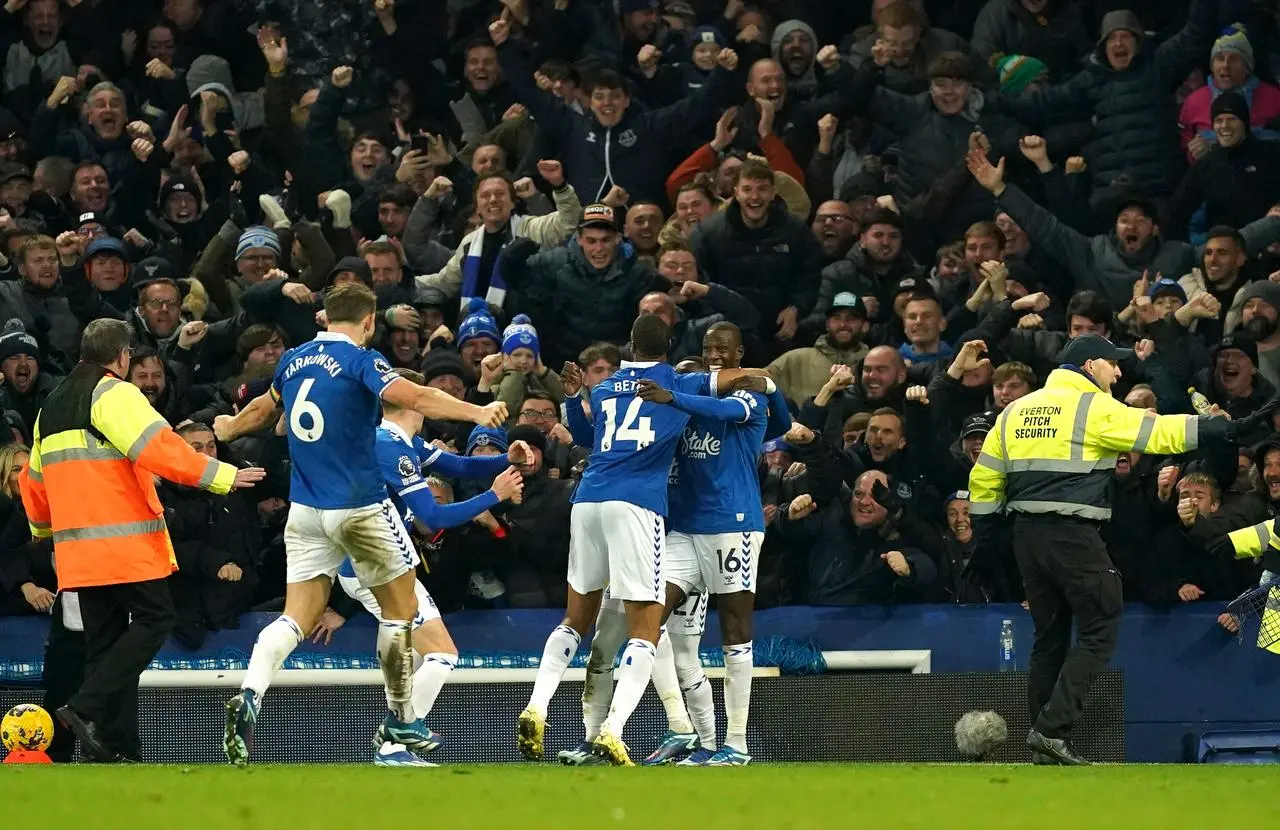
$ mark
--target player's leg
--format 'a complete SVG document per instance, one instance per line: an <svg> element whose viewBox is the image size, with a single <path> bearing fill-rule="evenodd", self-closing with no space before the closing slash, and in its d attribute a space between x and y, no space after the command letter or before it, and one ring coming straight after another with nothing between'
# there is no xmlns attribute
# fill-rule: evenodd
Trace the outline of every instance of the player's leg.
<svg viewBox="0 0 1280 830"><path fill-rule="evenodd" d="M417 717L424 720L429 715L442 688L457 664L458 651L440 616L438 609L421 582L415 581L415 589L418 601L418 613L412 639L414 652L421 658L421 663L415 670L413 681L413 705Z"/></svg>
<svg viewBox="0 0 1280 830"><path fill-rule="evenodd" d="M628 751L621 738L626 723L649 684L665 605L665 584L662 570L666 547L664 517L651 511L621 501L602 504L612 536L609 551L609 583L611 593L624 600L630 636L617 673L618 681L610 711L593 746L594 751L616 765L632 765Z"/></svg>
<svg viewBox="0 0 1280 830"><path fill-rule="evenodd" d="M707 765L743 765L749 763L746 736L753 668L753 619L756 558L764 535L758 531L701 537L699 541L704 569L708 582L718 594L718 607L725 658L726 674L724 690L727 722L725 743Z"/></svg>
<svg viewBox="0 0 1280 830"><path fill-rule="evenodd" d="M672 648L677 675L700 745L691 755L678 763L682 765L701 765L711 758L717 749L715 707L711 683L704 672L699 652L710 596L704 593L698 597L696 612L697 625L684 628L667 626Z"/></svg>
<svg viewBox="0 0 1280 830"><path fill-rule="evenodd" d="M324 534L321 512L315 508L294 504L290 508L284 536L287 562L285 607L282 615L264 627L256 640L240 692L227 703L227 715L224 730L224 750L230 762L239 766L247 763L254 727L262 698L276 673L291 653L313 627L327 605L333 579L343 559L342 551Z"/></svg>
<svg viewBox="0 0 1280 830"><path fill-rule="evenodd" d="M671 533L667 537L667 552L664 567L666 582L665 623L660 632L651 679L667 716L668 729L662 737L657 748L642 763L646 765L657 765L675 762L682 759L698 748L698 737L693 728L680 687L672 650L670 632L686 625L686 604L696 608L698 598L696 587L700 582L700 576L687 534Z"/></svg>
<svg viewBox="0 0 1280 830"><path fill-rule="evenodd" d="M601 519L600 503L579 503L572 506L571 514L567 609L564 621L552 631L546 642L529 702L518 718L517 729L517 744L522 755L529 760L542 760L547 708L578 648L582 637L598 614L604 588L608 583L608 535Z"/></svg>
<svg viewBox="0 0 1280 830"><path fill-rule="evenodd" d="M601 602L587 662L582 694L582 704L585 739L575 747L558 753L557 760L568 766L585 766L607 763L591 752L591 744L597 736L612 701L614 660L627 637L627 626L624 606L621 600L613 599L606 590Z"/></svg>

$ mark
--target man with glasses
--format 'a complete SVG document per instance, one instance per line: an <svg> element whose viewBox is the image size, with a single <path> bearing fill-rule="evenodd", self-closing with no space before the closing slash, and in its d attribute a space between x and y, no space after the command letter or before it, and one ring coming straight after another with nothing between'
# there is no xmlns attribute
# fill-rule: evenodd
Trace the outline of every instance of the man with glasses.
<svg viewBox="0 0 1280 830"><path fill-rule="evenodd" d="M858 226L851 207L848 203L837 200L830 200L819 204L810 228L825 258L824 267L845 257L851 248L858 233Z"/></svg>
<svg viewBox="0 0 1280 830"><path fill-rule="evenodd" d="M573 467L588 456L590 449L575 445L569 431L560 421L560 407L551 396L543 392L535 390L528 393L520 407L515 426L535 428L546 439L539 446L541 461L540 468L545 468L550 478L568 478Z"/></svg>

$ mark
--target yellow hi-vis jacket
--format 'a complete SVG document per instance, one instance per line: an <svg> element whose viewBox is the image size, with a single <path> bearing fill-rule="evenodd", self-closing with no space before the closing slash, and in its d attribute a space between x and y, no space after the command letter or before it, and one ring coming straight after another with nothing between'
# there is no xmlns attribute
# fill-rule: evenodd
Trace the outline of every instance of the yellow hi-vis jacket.
<svg viewBox="0 0 1280 830"><path fill-rule="evenodd" d="M1237 559L1249 558L1260 559L1267 553L1274 557L1280 550L1280 537L1276 536L1274 529L1275 519L1268 519L1263 522L1230 532L1228 538L1232 545ZM1272 588L1268 592L1261 616L1257 645L1273 653L1280 654L1280 640L1275 639L1274 634L1280 627L1280 589Z"/></svg>
<svg viewBox="0 0 1280 830"><path fill-rule="evenodd" d="M1001 512L1074 516L1099 521L1111 518L1110 489L1117 453L1131 451L1175 455L1198 447L1200 421L1197 416L1177 415L1159 416L1125 405L1100 389L1087 375L1068 367L1052 371L1043 388L1008 405L988 434L969 478L970 513L977 516Z"/></svg>
<svg viewBox="0 0 1280 830"><path fill-rule="evenodd" d="M237 468L196 452L154 411L138 388L98 366L82 363L50 394L37 420L29 464L20 475L19 486L33 537L53 537L55 566L60 590L146 581L167 577L178 568L154 482L156 476L223 495L232 489Z"/></svg>

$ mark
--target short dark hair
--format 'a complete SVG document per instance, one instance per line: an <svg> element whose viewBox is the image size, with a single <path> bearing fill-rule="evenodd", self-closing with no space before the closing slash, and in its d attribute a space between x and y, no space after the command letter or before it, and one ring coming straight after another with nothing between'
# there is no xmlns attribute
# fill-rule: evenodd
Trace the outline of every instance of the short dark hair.
<svg viewBox="0 0 1280 830"><path fill-rule="evenodd" d="M550 59L543 63L538 70L549 79L553 81L568 81L576 85L581 85L581 74L574 65L562 59Z"/></svg>
<svg viewBox="0 0 1280 830"><path fill-rule="evenodd" d="M900 231L904 228L902 218L895 212L886 208L878 207L866 213L862 223L862 231L864 232L871 228L873 225L880 224L891 226Z"/></svg>
<svg viewBox="0 0 1280 830"><path fill-rule="evenodd" d="M587 347L578 355L578 361L582 367L586 367L599 360L603 359L612 366L616 367L620 365L622 357L619 347L613 343L603 342L596 342Z"/></svg>
<svg viewBox="0 0 1280 830"><path fill-rule="evenodd" d="M201 422L190 421L180 426L175 428L175 433L182 437L199 432L205 432L214 433L211 427Z"/></svg>
<svg viewBox="0 0 1280 830"><path fill-rule="evenodd" d="M956 51L948 51L940 54L929 64L928 69L930 80L943 79L950 79L973 82L974 76L972 60L966 54Z"/></svg>
<svg viewBox="0 0 1280 830"><path fill-rule="evenodd" d="M178 295L180 303L183 297L181 287L174 279L167 277L157 277L140 282L137 289L138 297L138 305L144 305L144 300L150 289L158 285L167 286L173 288Z"/></svg>
<svg viewBox="0 0 1280 830"><path fill-rule="evenodd" d="M730 335L738 347L743 346L743 338L741 330L738 326L731 322L727 321L720 321L711 325L707 330L703 338L717 333L724 332Z"/></svg>
<svg viewBox="0 0 1280 830"><path fill-rule="evenodd" d="M412 188L402 183L395 183L384 188L379 195L378 200L379 205L390 202L402 207L408 207L414 205L418 198Z"/></svg>
<svg viewBox="0 0 1280 830"><path fill-rule="evenodd" d="M868 421L872 418L882 416L892 416L898 420L900 429L905 429L905 416L899 411L891 407L881 407L872 411L868 417Z"/></svg>
<svg viewBox="0 0 1280 830"><path fill-rule="evenodd" d="M1072 295L1067 305L1066 313L1068 325L1072 316L1082 316L1094 323L1110 326L1112 319L1111 308L1098 292L1087 290L1081 290Z"/></svg>
<svg viewBox="0 0 1280 830"><path fill-rule="evenodd" d="M359 323L367 316L376 313L377 298L372 289L359 282L349 282L337 286L329 290L324 299L324 309L330 323Z"/></svg>
<svg viewBox="0 0 1280 830"><path fill-rule="evenodd" d="M637 360L649 358L665 358L670 345L671 332L666 322L656 315L640 315L633 324L630 336L633 354Z"/></svg>
<svg viewBox="0 0 1280 830"><path fill-rule="evenodd" d="M274 338L278 337L283 345L288 346L287 336L281 328L273 324L261 323L256 323L249 326L241 333L236 342L236 354L243 363L252 351L267 344Z"/></svg>
<svg viewBox="0 0 1280 830"><path fill-rule="evenodd" d="M506 171L494 171L478 177L474 182L472 198L474 204L478 203L478 195L480 187L486 182L492 179L500 179L506 184L508 191L513 202L517 200L517 196L511 176Z"/></svg>
<svg viewBox="0 0 1280 830"><path fill-rule="evenodd" d="M590 73L585 80L585 87L588 94L592 94L597 88L606 89L618 89L629 95L630 91L627 81L621 74L611 69L601 68Z"/></svg>
<svg viewBox="0 0 1280 830"><path fill-rule="evenodd" d="M122 351L130 347L133 340L133 329L123 320L100 318L92 321L85 327L80 343L80 352L82 360L88 363L105 366L116 361Z"/></svg>
<svg viewBox="0 0 1280 830"><path fill-rule="evenodd" d="M522 407L526 401L533 400L546 401L552 404L558 409L558 403L548 393L540 389L528 389L525 392L521 402Z"/></svg>
<svg viewBox="0 0 1280 830"><path fill-rule="evenodd" d="M1206 241L1211 239L1228 238L1232 239L1238 249L1243 250L1248 249L1245 240L1241 233L1235 228L1225 225L1218 225L1209 229L1206 236Z"/></svg>
<svg viewBox="0 0 1280 830"><path fill-rule="evenodd" d="M1000 383L1012 377L1020 377L1030 387L1034 389L1038 383L1034 372L1029 365L1019 361L1008 361L996 367L992 375L992 384Z"/></svg>
<svg viewBox="0 0 1280 830"><path fill-rule="evenodd" d="M159 360L163 366L164 359L157 349L149 345L142 345L134 348L131 356L130 373L134 367L145 361L153 359Z"/></svg>
<svg viewBox="0 0 1280 830"><path fill-rule="evenodd" d="M400 377L418 385L425 385L425 376L421 373L412 369L404 367L393 368L393 373Z"/></svg>
<svg viewBox="0 0 1280 830"><path fill-rule="evenodd" d="M914 290L910 292L904 307L910 303L924 301L931 302L936 305L940 314L943 310L942 304L936 293L930 290Z"/></svg>
<svg viewBox="0 0 1280 830"><path fill-rule="evenodd" d="M687 252L696 255L690 243L683 238L675 238L667 241L661 245L657 254L656 260L660 263L666 254L676 252Z"/></svg>
<svg viewBox="0 0 1280 830"><path fill-rule="evenodd" d="M498 49L493 40L486 35L472 38L465 43L463 49L463 53L464 57L477 48Z"/></svg>

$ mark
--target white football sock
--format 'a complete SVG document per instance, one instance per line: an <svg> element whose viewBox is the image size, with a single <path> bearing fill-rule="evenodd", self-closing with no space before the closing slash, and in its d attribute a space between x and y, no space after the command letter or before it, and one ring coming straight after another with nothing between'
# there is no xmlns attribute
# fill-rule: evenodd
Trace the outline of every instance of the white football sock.
<svg viewBox="0 0 1280 830"><path fill-rule="evenodd" d="M547 640L539 666L528 708L545 717L548 706L580 644L580 634L563 624L556 627Z"/></svg>
<svg viewBox="0 0 1280 830"><path fill-rule="evenodd" d="M753 649L751 641L743 644L724 646L726 676L724 689L727 724L725 745L747 755L746 729L747 725L753 668Z"/></svg>
<svg viewBox="0 0 1280 830"><path fill-rule="evenodd" d="M416 720L412 698L413 678L412 622L407 620L379 621L377 636L377 656L383 673L389 710L403 723L410 723Z"/></svg>
<svg viewBox="0 0 1280 830"><path fill-rule="evenodd" d="M681 691L676 669L671 638L665 625L661 631L652 672L652 681L665 710L671 732L687 734L694 730Z"/></svg>
<svg viewBox="0 0 1280 830"><path fill-rule="evenodd" d="M413 708L417 718L424 719L430 713L438 695L449 676L456 666L457 655L437 652L424 655L422 664L414 674L412 696Z"/></svg>
<svg viewBox="0 0 1280 830"><path fill-rule="evenodd" d="M699 654L700 637L671 632L670 637L678 679L695 729L699 736L702 747L713 751L717 748L716 735L715 708L712 687L703 670Z"/></svg>
<svg viewBox="0 0 1280 830"><path fill-rule="evenodd" d="M655 644L639 638L630 638L622 657L618 671L618 679L611 708L601 729L621 738L625 724L638 704L645 690L649 684L656 650Z"/></svg>
<svg viewBox="0 0 1280 830"><path fill-rule="evenodd" d="M262 629L255 643L241 688L254 691L260 702L276 673L290 654L303 639L303 633L295 621L288 616L282 615Z"/></svg>
<svg viewBox="0 0 1280 830"><path fill-rule="evenodd" d="M602 603L595 627L582 695L582 707L586 741L591 742L598 736L600 728L608 713L614 692L613 677L614 660L627 637L627 625L624 609L607 601Z"/></svg>

